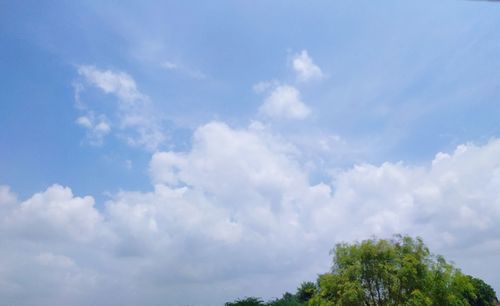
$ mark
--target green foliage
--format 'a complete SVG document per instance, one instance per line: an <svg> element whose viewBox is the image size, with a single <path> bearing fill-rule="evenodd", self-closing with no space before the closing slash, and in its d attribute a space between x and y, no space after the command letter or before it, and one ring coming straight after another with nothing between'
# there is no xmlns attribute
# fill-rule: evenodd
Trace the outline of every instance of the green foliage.
<svg viewBox="0 0 500 306"><path fill-rule="evenodd" d="M473 285L467 276L463 274L451 264L447 263L443 257L439 256L431 263L429 271L426 278L426 291L432 299L434 305L471 305L468 301L476 298Z"/></svg>
<svg viewBox="0 0 500 306"><path fill-rule="evenodd" d="M320 295L329 296L329 300L341 305L399 305L404 304L410 300L423 300L417 290L423 291L429 251L420 239L413 239L409 237L398 237L393 240L366 240L356 244L338 244L332 252L333 256L332 277L320 279ZM328 287L329 293L323 293L323 287ZM321 286L327 280L334 283Z"/></svg>
<svg viewBox="0 0 500 306"><path fill-rule="evenodd" d="M229 302L225 303L225 306L302 306L303 304L298 301L295 295L287 292L283 296L282 298L272 300L266 303L263 302L260 298L252 297L245 297L247 298L237 300L233 302Z"/></svg>
<svg viewBox="0 0 500 306"><path fill-rule="evenodd" d="M299 302L304 303L308 302L316 293L317 289L315 283L311 282L303 282L299 287L297 290L297 298Z"/></svg>
<svg viewBox="0 0 500 306"><path fill-rule="evenodd" d="M269 306L300 306L304 304L300 303L296 296L288 292L284 294L282 298L273 300L267 303L266 305Z"/></svg>
<svg viewBox="0 0 500 306"><path fill-rule="evenodd" d="M492 288L481 280L464 274L440 256L433 256L420 238L396 236L392 239L371 239L352 244L340 243L332 250L333 262L331 271L319 276L316 284L311 282L305 282L300 285L295 295L287 293L281 299L277 299L264 304L261 300L257 300L260 304L226 304L226 306L247 305L292 306L304 305L313 306L465 306L496 306L500 305Z"/></svg>
<svg viewBox="0 0 500 306"><path fill-rule="evenodd" d="M467 276L469 280L472 284L474 288L475 298L469 300L469 304L472 306L493 306L500 305L497 299L496 294L493 288L480 279L471 276Z"/></svg>
<svg viewBox="0 0 500 306"><path fill-rule="evenodd" d="M237 300L233 302L227 302L226 301L225 306L263 306L267 305L259 298L253 297L245 297L247 298Z"/></svg>

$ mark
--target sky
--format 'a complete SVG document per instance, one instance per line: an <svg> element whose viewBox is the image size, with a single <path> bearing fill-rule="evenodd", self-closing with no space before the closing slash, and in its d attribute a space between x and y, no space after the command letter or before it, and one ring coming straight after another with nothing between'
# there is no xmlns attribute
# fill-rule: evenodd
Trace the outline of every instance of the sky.
<svg viewBox="0 0 500 306"><path fill-rule="evenodd" d="M0 1L0 252L0 305L219 305L242 296L278 297L330 269L330 251L336 243L357 241L374 237L388 238L398 233L422 237L434 253L443 255L467 273L483 279L500 292L500 120L500 4L488 1L395 1L254 1Z"/></svg>

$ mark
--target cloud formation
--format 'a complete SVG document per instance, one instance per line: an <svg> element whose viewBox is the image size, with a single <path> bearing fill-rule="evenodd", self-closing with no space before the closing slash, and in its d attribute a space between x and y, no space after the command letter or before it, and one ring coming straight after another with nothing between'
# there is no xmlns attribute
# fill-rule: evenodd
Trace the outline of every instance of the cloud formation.
<svg viewBox="0 0 500 306"><path fill-rule="evenodd" d="M87 138L88 142L92 145L98 146L102 144L105 136L111 131L111 127L105 115L99 115L97 119L93 112L89 112L85 115L81 116L77 118L75 122L80 126L87 130Z"/></svg>
<svg viewBox="0 0 500 306"><path fill-rule="evenodd" d="M317 79L321 79L324 75L322 71L313 61L306 50L303 50L299 53L294 55L292 59L292 67L296 74L297 79L302 82L305 82Z"/></svg>
<svg viewBox="0 0 500 306"><path fill-rule="evenodd" d="M311 111L307 105L301 100L300 93L295 87L288 85L277 85L265 99L259 110L263 114L269 117L274 118L297 119L304 119L310 115Z"/></svg>
<svg viewBox="0 0 500 306"><path fill-rule="evenodd" d="M0 295L16 299L18 305L31 305L36 294L52 305L77 304L133 305L140 302L151 305L189 303L204 304L200 292L221 303L230 296L241 296L250 283L281 279L260 292L272 295L322 271L328 266L328 251L336 242L402 233L422 236L435 250L449 254L458 262L467 262L465 255L474 250L489 250L474 254L483 264L482 277L492 282L498 262L487 255L500 252L500 227L497 221L500 216L498 189L500 182L500 139L480 146L471 144L461 145L453 153L440 153L425 166L416 166L387 162L381 165L360 164L335 174L331 180L313 184L299 148L255 123L244 129L235 129L222 122L211 122L198 128L194 133L191 149L182 152L168 151L154 153L149 169L154 189L148 192L122 191L111 196L101 209L96 209L93 197L76 197L67 186L54 185L22 202L6 187L0 187L0 238L3 245L10 245L0 253L0 260L5 263L0 273ZM115 296L103 294L107 290L119 290L122 294ZM175 295L180 286L184 296Z"/></svg>
<svg viewBox="0 0 500 306"><path fill-rule="evenodd" d="M102 70L93 66L81 65L78 69L78 73L82 78L81 82L77 82L75 86L75 93L76 107L84 113L76 120L77 124L87 129L87 138L90 144L101 145L105 136L111 131L111 125L115 127L118 132L117 136L125 141L129 145L143 148L150 151L156 150L166 139L164 130L162 126L162 119L160 113L156 111L148 96L140 92L133 78L129 75L120 71ZM88 86L96 88L105 93L116 97L115 108L107 113L96 114L96 109L104 109L97 103L84 103L82 95Z"/></svg>
<svg viewBox="0 0 500 306"><path fill-rule="evenodd" d="M130 102L134 102L134 101L143 99L146 97L141 93L140 93L133 78L129 75L123 72L114 72L110 70L101 70L93 66L83 65L78 67L78 74L84 77L88 82L109 94L114 94L123 101Z"/></svg>
<svg viewBox="0 0 500 306"><path fill-rule="evenodd" d="M269 81L264 81L254 84L253 89L255 93L268 93L268 95L259 109L260 113L268 117L276 119L280 118L289 119L306 119L311 113L310 108L302 101L300 91L295 87L281 82L278 80L274 79ZM299 82L306 82L315 79L319 79L323 77L321 69L313 63L306 50L304 50L300 53L293 56L292 63L292 67Z"/></svg>

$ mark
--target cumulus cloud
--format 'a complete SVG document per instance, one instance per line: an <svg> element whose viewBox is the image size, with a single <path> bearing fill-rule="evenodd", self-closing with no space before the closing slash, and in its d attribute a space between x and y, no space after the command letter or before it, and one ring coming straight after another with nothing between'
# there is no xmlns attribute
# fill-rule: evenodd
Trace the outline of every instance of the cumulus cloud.
<svg viewBox="0 0 500 306"><path fill-rule="evenodd" d="M94 199L88 196L82 198L74 197L70 189L57 185L53 185L44 192L36 194L13 209L3 223L4 229L14 234L24 238L51 239L65 238L79 240L86 240L90 239L97 234L95 231L100 221L101 216L94 208Z"/></svg>
<svg viewBox="0 0 500 306"><path fill-rule="evenodd" d="M259 109L260 113L272 118L301 119L307 118L311 112L310 108L302 101L299 90L295 87L284 83L274 79L269 81L264 81L254 84L253 91L257 93L269 93ZM304 82L322 78L323 74L320 68L316 66L305 49L302 52L293 56L292 61L292 66L296 74L297 78L300 82Z"/></svg>
<svg viewBox="0 0 500 306"><path fill-rule="evenodd" d="M0 268L1 296L15 297L19 305L32 303L26 292L44 292L49 304L77 304L82 301L111 305L205 303L201 298L220 304L229 298L254 292L270 296L295 287L300 282L328 268L328 251L336 242L402 233L422 236L435 250L449 255L460 264L470 262L464 256L475 250L489 250L474 253L484 268L471 271L494 284L497 259L487 255L500 252L500 227L497 221L500 217L500 139L480 146L471 144L459 146L453 153L440 153L426 165L418 166L387 162L381 165L359 164L339 172L328 181L312 184L299 148L255 123L246 128L235 129L222 122L211 122L198 128L194 133L191 149L182 152L170 151L154 153L149 169L154 188L150 192L122 191L115 194L97 211L92 197L75 197L69 188L56 185L21 202L7 187L0 187L0 208L2 212L0 238L5 247L0 254L0 259L8 268ZM104 290L119 290L122 294L111 298ZM53 288L65 288L63 296ZM33 276L37 283L25 281ZM265 289L254 284L271 285Z"/></svg>
<svg viewBox="0 0 500 306"><path fill-rule="evenodd" d="M76 108L85 113L76 120L77 124L87 129L87 138L92 145L101 145L105 136L111 131L112 125L118 133L116 135L130 145L140 147L154 152L166 139L165 132L162 126L162 119L160 113L155 109L148 96L138 90L135 80L128 74L120 71L102 70L93 66L81 65L78 69L78 73L82 78L81 82L74 83ZM104 109L101 105L94 103L84 103L82 96L87 86L94 87L105 93L115 95L116 99L115 108L106 114L96 114L95 109Z"/></svg>
<svg viewBox="0 0 500 306"><path fill-rule="evenodd" d="M299 53L294 55L292 59L292 67L296 74L298 81L305 82L316 79L321 79L324 75L322 71L313 61L306 50L303 50Z"/></svg>
<svg viewBox="0 0 500 306"><path fill-rule="evenodd" d="M301 100L299 91L295 87L288 85L277 85L265 99L259 110L263 114L270 117L275 118L300 119L304 119L310 115L311 111L307 105Z"/></svg>

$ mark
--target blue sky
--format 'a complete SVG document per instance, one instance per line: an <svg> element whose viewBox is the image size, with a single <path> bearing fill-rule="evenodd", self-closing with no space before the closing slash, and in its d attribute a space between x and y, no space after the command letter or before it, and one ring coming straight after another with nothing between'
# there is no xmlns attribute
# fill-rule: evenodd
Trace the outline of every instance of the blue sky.
<svg viewBox="0 0 500 306"><path fill-rule="evenodd" d="M500 291L500 283L483 263L498 265L493 259L499 254L500 180L499 134L500 96L500 5L484 1L384 1L304 1L119 2L88 1L84 3L44 1L2 2L0 6L0 148L0 203L3 211L1 260L12 268L0 273L4 303L30 304L37 299L47 304L75 304L98 300L107 305L145 300L152 305L167 301L171 304L214 305L242 295L276 296L328 268L328 250L337 242L403 232L424 237L432 247L456 261L468 273L483 277ZM107 290L135 289L121 299L108 294ZM73 277L59 290L54 290L60 274ZM19 291L19 287L36 289L30 297ZM191 292L203 292L208 300L197 298ZM30 278L50 285L35 285Z"/></svg>

